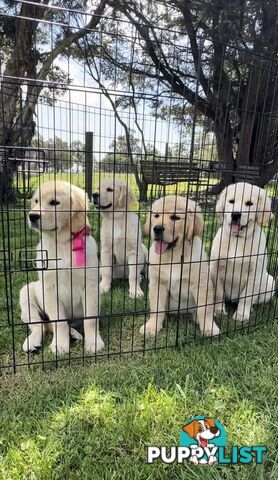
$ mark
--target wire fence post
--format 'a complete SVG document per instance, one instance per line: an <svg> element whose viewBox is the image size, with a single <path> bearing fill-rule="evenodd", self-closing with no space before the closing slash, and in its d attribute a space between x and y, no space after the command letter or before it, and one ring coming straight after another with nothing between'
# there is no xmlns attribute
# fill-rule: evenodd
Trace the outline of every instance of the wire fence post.
<svg viewBox="0 0 278 480"><path fill-rule="evenodd" d="M93 132L86 132L85 135L85 190L90 199L91 199L92 195L92 189L93 167Z"/></svg>

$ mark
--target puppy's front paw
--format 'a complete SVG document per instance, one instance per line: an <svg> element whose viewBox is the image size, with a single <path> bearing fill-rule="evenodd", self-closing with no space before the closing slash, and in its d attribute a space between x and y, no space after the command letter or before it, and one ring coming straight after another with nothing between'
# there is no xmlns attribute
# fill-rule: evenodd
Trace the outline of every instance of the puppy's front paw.
<svg viewBox="0 0 278 480"><path fill-rule="evenodd" d="M222 303L216 303L214 307L214 313L216 316L227 315L227 314L224 302Z"/></svg>
<svg viewBox="0 0 278 480"><path fill-rule="evenodd" d="M77 341L81 341L83 337L82 336L77 330L72 327L70 329L70 335L72 339Z"/></svg>
<svg viewBox="0 0 278 480"><path fill-rule="evenodd" d="M143 296L144 294L144 293L140 287L141 286L136 286L135 290L134 288L130 288L129 293L130 298L139 298Z"/></svg>
<svg viewBox="0 0 278 480"><path fill-rule="evenodd" d="M69 339L65 340L62 342L56 342L56 340L54 338L51 344L50 343L50 348L53 354L62 355L68 354L69 352L70 345L69 344Z"/></svg>
<svg viewBox="0 0 278 480"><path fill-rule="evenodd" d="M156 336L160 331L162 327L157 324L156 321L149 320L146 324L143 324L140 328L140 334L144 336Z"/></svg>
<svg viewBox="0 0 278 480"><path fill-rule="evenodd" d="M205 336L216 336L220 334L221 333L220 330L215 322L214 321L210 327L211 328L206 328L204 331Z"/></svg>
<svg viewBox="0 0 278 480"><path fill-rule="evenodd" d="M42 340L38 339L31 334L25 339L25 340L23 344L23 351L26 353L30 352L34 352L41 347L41 341Z"/></svg>
<svg viewBox="0 0 278 480"><path fill-rule="evenodd" d="M101 281L99 285L99 288L100 294L106 293L110 290L111 286L111 284L107 282Z"/></svg>
<svg viewBox="0 0 278 480"><path fill-rule="evenodd" d="M237 310L234 314L233 316L233 320L238 321L244 321L249 320L250 316L251 315L247 313L249 312L241 312Z"/></svg>
<svg viewBox="0 0 278 480"><path fill-rule="evenodd" d="M209 459L208 464L210 465L214 465L212 464L217 463L217 458L214 456L210 456Z"/></svg>
<svg viewBox="0 0 278 480"><path fill-rule="evenodd" d="M99 335L96 340L92 341L85 341L85 347L86 351L92 354L94 354L99 351L103 349L105 346L105 345L101 337Z"/></svg>

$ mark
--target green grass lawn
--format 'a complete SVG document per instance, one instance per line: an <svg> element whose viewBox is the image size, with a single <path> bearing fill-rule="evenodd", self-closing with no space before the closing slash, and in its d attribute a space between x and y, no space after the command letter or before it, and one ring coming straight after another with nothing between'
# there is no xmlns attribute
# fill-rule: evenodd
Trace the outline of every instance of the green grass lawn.
<svg viewBox="0 0 278 480"><path fill-rule="evenodd" d="M201 333L194 323L187 317L181 318L178 323L175 317L167 318L162 332L155 338L150 337L144 340L139 333L140 326L144 323L148 315L148 287L147 282L143 280L144 297L135 300L129 299L128 288L128 282L119 280L113 282L113 290L102 296L101 305L101 329L106 348L98 354L102 357L127 354L133 352L179 346L193 342L204 342ZM0 274L0 366L10 370L14 365L43 363L47 367L57 363L49 349L45 348L36 355L26 355L22 350L22 345L28 332L27 325L20 322L19 293L20 289L24 284L37 279L37 273L32 271L24 271L25 264L20 265L20 253L30 249L28 256L36 257L35 247L38 241L38 235L27 228L22 203L7 212L3 222L6 235L4 241L6 248L8 244L13 252L11 267L11 274L6 282L5 276ZM277 316L277 298L273 302L253 308L251 318L246 324L235 322L232 318L232 309L229 315L217 320L224 338L227 334L232 338L238 331L249 332ZM213 215L207 214L205 223L204 242L206 248L209 253L213 236L219 224L217 219ZM273 224L269 236L269 250L270 254L269 269L276 278L277 262L277 254L271 256L271 252L277 252L277 239ZM62 363L76 363L84 356L83 343L78 343L72 347L69 357L61 359ZM99 224L100 220L98 212L91 211L89 216L94 237L99 244ZM47 336L46 341L46 348L51 341L51 336ZM145 212L141 211L141 219L143 224ZM29 202L25 206L25 211L29 212ZM13 326L8 326L7 321L8 316ZM147 246L149 239L144 239Z"/></svg>
<svg viewBox="0 0 278 480"><path fill-rule="evenodd" d="M36 278L36 273L21 271L19 261L19 252L27 248L34 249L38 236L26 227L25 213L29 211L29 204L23 201L2 214L2 243L13 251L10 281L5 282L0 256L0 362L2 375L0 385L1 411L0 444L0 480L88 479L93 480L174 479L278 479L277 448L277 326L274 321L277 317L277 298L268 304L254 308L248 325L235 324L230 315L218 321L223 333L222 341L204 341L196 326L185 317L178 324L175 318L168 318L165 327L156 339L147 339L145 344L139 334L139 328L144 321L148 311L147 284L142 285L146 296L136 301L129 299L127 281L115 282L112 291L102 297L101 332L107 348L100 354L100 361L80 360L84 354L82 344L73 345L69 357L61 359L57 370L57 361L46 347L36 356L26 355L22 352L22 344L27 333L26 325L20 324L19 290L26 282ZM262 466L212 467L195 467L187 463L183 465L146 464L146 445L178 445L180 428L183 422L196 414L216 416L226 428L229 445L268 445L267 461ZM277 226L273 223L268 233L269 271L277 278ZM219 224L215 216L208 213L205 217L204 245L209 253L213 236ZM94 238L99 242L99 215L91 211L90 218ZM16 375L12 374L14 364L29 364L31 367L18 367ZM144 205L139 214L143 223L146 209ZM8 315L15 327L7 326ZM145 356L138 352L144 348L148 351ZM52 340L48 336L46 346ZM148 352L156 347L157 352ZM113 318L106 317L113 312Z"/></svg>
<svg viewBox="0 0 278 480"><path fill-rule="evenodd" d="M55 173L50 172L36 175L35 174L31 175L29 180L23 183L23 178L19 175L15 186L19 193L27 194L30 197L38 186L43 183L50 180L61 180L69 182L82 188L85 188L85 177L83 172L76 173L68 172L57 172ZM195 185L188 182L179 182L165 187L165 194L185 194L200 193L218 182L220 180L210 177L212 178L201 178L198 187ZM94 192L99 186L100 182L103 178L112 177L116 180L121 180L127 182L129 186L139 198L139 191L134 174L124 173L111 173L94 171L93 176L93 183L92 188ZM148 190L148 200L149 200L163 194L163 187L156 185L149 185ZM269 185L267 188L268 195L271 197L275 196L276 192L275 186Z"/></svg>
<svg viewBox="0 0 278 480"><path fill-rule="evenodd" d="M30 179L24 183L22 178L18 175L16 187L20 193L25 193L30 197L38 185L50 180L61 180L69 182L82 188L85 188L85 180L84 173L60 172L55 173L55 175L51 172L30 176ZM116 180L121 180L127 182L130 188L134 191L137 196L139 196L139 192L134 174L124 173L111 173L95 171L93 175L93 183L92 188L94 192L99 186L100 182L103 178L112 177ZM177 184L167 185L165 189L165 194L181 194L195 192L198 186L189 184L189 182L178 182ZM163 189L157 185L149 185L148 192L148 199L156 198L159 193L162 194ZM211 178L209 179L203 178L201 183L198 187L198 191L200 192L218 181L219 180Z"/></svg>
<svg viewBox="0 0 278 480"><path fill-rule="evenodd" d="M2 375L0 387L1 407L0 468L0 478L7 480L40 479L136 480L223 479L278 479L277 452L277 350L278 327L274 325L263 328L257 332L215 344L195 345L176 351L163 351L140 358L110 360L89 366L61 367L53 372L22 369L15 375ZM187 463L180 465L146 464L146 445L178 445L180 429L183 422L196 414L206 414L218 418L226 429L229 445L267 445L268 451L264 465L196 467Z"/></svg>

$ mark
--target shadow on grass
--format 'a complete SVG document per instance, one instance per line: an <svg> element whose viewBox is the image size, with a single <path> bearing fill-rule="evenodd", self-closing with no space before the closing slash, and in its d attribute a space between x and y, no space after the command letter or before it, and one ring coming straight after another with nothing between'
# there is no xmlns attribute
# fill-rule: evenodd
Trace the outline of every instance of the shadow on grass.
<svg viewBox="0 0 278 480"><path fill-rule="evenodd" d="M36 478L41 479L143 479L232 479L277 478L277 465L275 458L277 447L277 436L274 429L277 410L277 325L245 337L238 337L220 344L187 347L179 352L169 351L139 359L126 359L103 362L90 367L61 368L49 374L25 369L14 376L3 376L0 389L2 403L0 452L1 456L0 474L6 479ZM146 464L146 445L178 445L180 428L184 421L197 414L206 414L218 418L226 428L229 445L267 445L269 450L266 463L262 466L250 465L238 467L196 467L187 463L180 465Z"/></svg>

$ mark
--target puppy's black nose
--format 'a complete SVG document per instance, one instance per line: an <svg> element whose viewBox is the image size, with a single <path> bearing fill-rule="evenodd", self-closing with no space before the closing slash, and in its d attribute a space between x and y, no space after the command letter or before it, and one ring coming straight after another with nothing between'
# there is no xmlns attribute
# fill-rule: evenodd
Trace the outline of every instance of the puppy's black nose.
<svg viewBox="0 0 278 480"><path fill-rule="evenodd" d="M33 223L40 219L41 216L39 215L41 214L31 213L30 212L29 217L30 221Z"/></svg>
<svg viewBox="0 0 278 480"><path fill-rule="evenodd" d="M155 225L153 228L154 233L157 235L161 235L164 231L165 229L163 225Z"/></svg>
<svg viewBox="0 0 278 480"><path fill-rule="evenodd" d="M237 222L239 221L241 217L241 213L239 212L234 212L231 214L231 218L233 222Z"/></svg>
<svg viewBox="0 0 278 480"><path fill-rule="evenodd" d="M92 194L93 200L97 200L99 197L99 193L97 192L95 192Z"/></svg>
<svg viewBox="0 0 278 480"><path fill-rule="evenodd" d="M210 427L210 432L214 434L216 434L218 431L219 430L218 427L214 426L216 427Z"/></svg>

